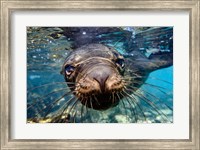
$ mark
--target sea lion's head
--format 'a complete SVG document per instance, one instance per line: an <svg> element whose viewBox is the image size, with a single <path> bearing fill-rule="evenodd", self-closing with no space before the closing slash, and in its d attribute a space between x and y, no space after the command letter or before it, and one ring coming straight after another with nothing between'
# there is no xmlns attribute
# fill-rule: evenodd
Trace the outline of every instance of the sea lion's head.
<svg viewBox="0 0 200 150"><path fill-rule="evenodd" d="M66 82L68 83L68 85L74 93L75 96L79 99L82 104L88 106L86 107L92 108L98 110L104 110L117 105L119 101L123 96L119 93L125 88L125 83L123 79L124 70L125 68L124 59L122 55L113 49L108 47L101 44L92 44L83 46L71 52L64 62L61 73L63 74ZM74 83L74 85L69 84L70 83Z"/></svg>

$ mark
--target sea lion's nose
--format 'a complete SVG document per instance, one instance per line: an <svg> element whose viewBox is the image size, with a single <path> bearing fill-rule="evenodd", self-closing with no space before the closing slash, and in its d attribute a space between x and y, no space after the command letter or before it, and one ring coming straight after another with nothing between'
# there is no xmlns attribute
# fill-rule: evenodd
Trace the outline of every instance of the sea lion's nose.
<svg viewBox="0 0 200 150"><path fill-rule="evenodd" d="M109 74L105 72L106 73L99 73L101 74L96 73L96 74L97 75L92 78L98 82L102 93L105 92L105 86L106 82L109 77Z"/></svg>
<svg viewBox="0 0 200 150"><path fill-rule="evenodd" d="M98 66L98 68L96 65L95 69L93 68L92 70L94 71L90 72L89 77L94 80L99 84L99 88L100 88L99 90L103 93L105 92L106 82L109 77L111 73L111 69L107 67L102 67Z"/></svg>

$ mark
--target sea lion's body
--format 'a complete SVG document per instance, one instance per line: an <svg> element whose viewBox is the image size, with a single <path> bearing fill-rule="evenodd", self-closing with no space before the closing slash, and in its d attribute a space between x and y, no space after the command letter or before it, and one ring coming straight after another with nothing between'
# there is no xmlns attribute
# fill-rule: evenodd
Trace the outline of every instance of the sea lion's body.
<svg viewBox="0 0 200 150"><path fill-rule="evenodd" d="M72 82L76 85L73 88L69 83L68 85L74 93L80 102L87 107L92 108L98 110L104 110L117 105L122 98L128 94L137 90L145 81L151 71L162 68L172 65L172 56L170 55L154 56L150 59L143 57L137 57L140 55L129 56L123 57L118 51L111 47L106 46L102 44L89 44L80 47L70 53L66 59L63 65L61 73L63 74L66 82ZM131 89L127 87L132 87Z"/></svg>

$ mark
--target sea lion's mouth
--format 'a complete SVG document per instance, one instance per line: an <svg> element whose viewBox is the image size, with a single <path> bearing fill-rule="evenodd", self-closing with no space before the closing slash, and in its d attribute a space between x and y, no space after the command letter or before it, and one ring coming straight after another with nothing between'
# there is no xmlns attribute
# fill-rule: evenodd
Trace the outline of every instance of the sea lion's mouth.
<svg viewBox="0 0 200 150"><path fill-rule="evenodd" d="M95 94L91 94L83 95L85 94L80 94L79 97L80 102L88 108L91 108L97 110L105 110L112 107L116 106L119 102L122 97L117 94L119 93L115 93L114 92L110 93L103 93Z"/></svg>
<svg viewBox="0 0 200 150"><path fill-rule="evenodd" d="M83 105L88 106L86 107L91 108L97 110L104 110L117 105L122 97L120 93L124 88L125 86L125 82L124 84L123 80L110 78L106 81L105 85L102 85L99 81L95 80L83 79L78 83L75 89L75 94Z"/></svg>

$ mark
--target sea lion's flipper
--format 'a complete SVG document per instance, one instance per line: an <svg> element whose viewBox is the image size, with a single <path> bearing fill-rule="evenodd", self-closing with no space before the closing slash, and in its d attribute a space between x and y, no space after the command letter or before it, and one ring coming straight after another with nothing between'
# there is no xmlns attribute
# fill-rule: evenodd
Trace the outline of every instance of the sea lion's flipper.
<svg viewBox="0 0 200 150"><path fill-rule="evenodd" d="M149 73L155 70L171 66L173 65L173 53L169 52L170 53L163 53L152 55L148 58L143 55L139 52L135 52L134 55L127 55L125 56L126 60L126 64L129 66L130 70L137 71L137 70L140 71L144 72Z"/></svg>
<svg viewBox="0 0 200 150"><path fill-rule="evenodd" d="M173 27L154 27L149 29L142 32L140 32L135 35L134 42L129 46L132 46L127 48L126 53L127 51L128 62L133 62L130 64L135 64L130 68L134 70L135 66L139 67L141 69L139 70L144 70L149 73L150 72L159 69L167 67L173 65Z"/></svg>
<svg viewBox="0 0 200 150"><path fill-rule="evenodd" d="M173 65L173 53L160 53L162 54L152 55L149 57L149 61L155 65L156 66L149 69L152 71L159 69L168 67Z"/></svg>

